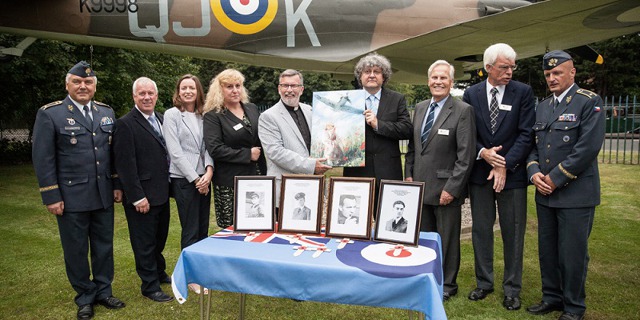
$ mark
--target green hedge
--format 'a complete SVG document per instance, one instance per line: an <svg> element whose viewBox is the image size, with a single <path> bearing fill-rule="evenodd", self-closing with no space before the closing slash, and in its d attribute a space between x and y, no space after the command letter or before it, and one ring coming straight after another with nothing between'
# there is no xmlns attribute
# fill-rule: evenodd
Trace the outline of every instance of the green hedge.
<svg viewBox="0 0 640 320"><path fill-rule="evenodd" d="M0 165L19 164L30 163L32 159L32 143L29 141L17 141L14 139L8 139L4 138L0 140Z"/></svg>

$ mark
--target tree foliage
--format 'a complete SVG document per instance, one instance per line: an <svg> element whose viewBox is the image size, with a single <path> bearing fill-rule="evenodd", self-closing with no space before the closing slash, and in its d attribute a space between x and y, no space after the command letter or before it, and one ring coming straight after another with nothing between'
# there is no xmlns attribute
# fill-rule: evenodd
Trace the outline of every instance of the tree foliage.
<svg viewBox="0 0 640 320"><path fill-rule="evenodd" d="M4 94L0 104L0 129L13 127L32 128L38 107L50 102L63 99L67 94L64 85L64 77L69 68L82 59L92 63L98 75L98 85L95 99L111 105L119 117L128 112L133 105L131 93L133 80L141 76L146 76L156 81L159 88L158 110L163 111L173 106L171 101L177 78L184 74L189 73L199 76L206 91L212 78L226 68L235 68L245 75L245 84L252 102L260 106L271 106L279 100L277 88L278 75L283 70L150 52L83 45L47 40L38 40L24 51L21 57L0 57L0 85ZM635 76L635 70L640 70L640 34L632 34L592 44L593 48L605 57L605 65L596 65L592 62L576 57L577 81L580 86L594 91L602 95L640 95L640 77ZM518 60L519 67L514 73L514 79L532 85L536 96L543 97L549 95L541 68L542 56ZM302 102L311 103L314 91L345 90L354 89L354 82L335 80L330 74L303 72L305 89L301 98ZM408 104L412 105L431 96L427 85L411 85L393 82L393 77L387 87L405 94ZM14 47L23 37L0 34L0 47ZM470 80L457 83L462 87L481 81L482 77L473 74Z"/></svg>

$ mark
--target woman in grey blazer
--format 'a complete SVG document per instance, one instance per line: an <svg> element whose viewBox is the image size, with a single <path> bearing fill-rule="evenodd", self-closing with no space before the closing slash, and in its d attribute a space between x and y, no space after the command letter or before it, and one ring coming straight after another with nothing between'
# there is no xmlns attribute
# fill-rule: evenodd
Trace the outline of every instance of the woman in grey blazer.
<svg viewBox="0 0 640 320"><path fill-rule="evenodd" d="M196 76L188 74L183 76L178 80L173 97L174 107L166 111L164 115L163 129L170 160L170 173L172 194L175 198L182 229L181 238L181 245L182 249L208 236L211 198L210 187L213 174L213 160L206 151L203 135L203 117L204 95L202 85Z"/></svg>
<svg viewBox="0 0 640 320"><path fill-rule="evenodd" d="M244 77L239 71L232 69L227 69L218 74L211 82L205 103L204 128L204 138L207 150L216 163L216 169L213 177L215 210L218 227L224 228L233 225L234 183L234 176L261 175L266 174L266 162L258 135L258 119L260 115L256 106L248 101L248 96L244 85Z"/></svg>

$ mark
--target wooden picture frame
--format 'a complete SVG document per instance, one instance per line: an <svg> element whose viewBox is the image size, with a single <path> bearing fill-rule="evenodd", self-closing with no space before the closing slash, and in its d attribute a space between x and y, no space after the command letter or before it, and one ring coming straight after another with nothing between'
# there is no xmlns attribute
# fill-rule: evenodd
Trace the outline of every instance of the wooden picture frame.
<svg viewBox="0 0 640 320"><path fill-rule="evenodd" d="M324 176L320 175L283 175L281 189L280 210L278 220L278 232L290 233L321 234L321 226L324 183Z"/></svg>
<svg viewBox="0 0 640 320"><path fill-rule="evenodd" d="M374 241L389 242L414 246L418 246L422 205L424 186L424 182L411 182L388 180L381 180L379 193L378 210L376 216L376 225L374 237Z"/></svg>
<svg viewBox="0 0 640 320"><path fill-rule="evenodd" d="M274 231L275 223L274 219L275 211L275 177L267 176L236 176L234 179L234 230L241 232L264 231Z"/></svg>
<svg viewBox="0 0 640 320"><path fill-rule="evenodd" d="M373 204L375 185L375 178L332 177L330 179L329 192L328 211L326 225L326 235L330 237L366 239L370 239L371 231L371 225L373 213Z"/></svg>

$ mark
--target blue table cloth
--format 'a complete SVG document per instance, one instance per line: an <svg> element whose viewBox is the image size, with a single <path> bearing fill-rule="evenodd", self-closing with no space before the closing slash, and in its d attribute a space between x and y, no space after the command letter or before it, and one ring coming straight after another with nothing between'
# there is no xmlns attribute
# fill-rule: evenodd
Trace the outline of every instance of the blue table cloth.
<svg viewBox="0 0 640 320"><path fill-rule="evenodd" d="M251 235L235 233L230 228L221 231L186 248L182 251L172 276L172 286L174 294L180 303L184 303L188 295L188 283L197 283L214 290L314 301L405 309L421 312L429 319L446 319L442 298L442 270L440 238L437 233L420 233L419 247L401 246L385 243L355 240L338 249L340 239L270 233L259 233Z"/></svg>

